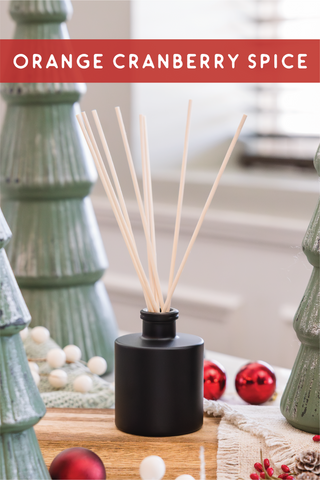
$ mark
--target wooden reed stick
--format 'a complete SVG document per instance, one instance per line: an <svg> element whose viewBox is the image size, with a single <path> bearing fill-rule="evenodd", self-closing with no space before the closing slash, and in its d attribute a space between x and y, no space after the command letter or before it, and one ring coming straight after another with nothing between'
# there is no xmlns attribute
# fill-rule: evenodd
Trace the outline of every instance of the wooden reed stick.
<svg viewBox="0 0 320 480"><path fill-rule="evenodd" d="M192 100L189 100L186 127L184 145L183 156L181 170L180 182L176 218L174 236L170 268L168 291L170 291L173 282L175 266L179 236L181 220L182 205L183 201L185 182L186 171L189 139L192 102Z"/></svg>
<svg viewBox="0 0 320 480"><path fill-rule="evenodd" d="M184 267L198 234L203 222L205 216L213 198L217 188L222 175L225 169L239 136L243 126L247 117L246 115L243 115L239 125L226 154L219 171L201 214L182 261L169 291L164 307L162 311L164 312L168 311L174 291L178 282Z"/></svg>
<svg viewBox="0 0 320 480"><path fill-rule="evenodd" d="M103 162L100 152L97 145L89 122L85 115L85 118L92 143L84 130L83 131L87 142L95 162L104 187L112 207L121 232L138 275L138 277L142 286L148 310L153 311L158 311L155 301L142 266L134 240L124 218L119 204Z"/></svg>
<svg viewBox="0 0 320 480"><path fill-rule="evenodd" d="M97 111L93 109L92 113L101 141L108 163L112 176L116 190L118 195L118 199L124 216L132 236L133 241L135 242L132 230L132 228L125 201L120 184L112 158L101 124ZM90 125L85 112L83 112L82 115L85 120L86 125L90 130Z"/></svg>
<svg viewBox="0 0 320 480"><path fill-rule="evenodd" d="M116 106L116 113L122 137L125 149L129 167L137 200L141 218L145 236L147 245L148 255L150 255L151 264L161 308L163 310L164 305L163 296L161 290L160 284L159 277L154 256L149 232L146 218L143 206L142 200L138 183L134 166L130 149L121 113L120 108Z"/></svg>
<svg viewBox="0 0 320 480"><path fill-rule="evenodd" d="M151 172L148 139L147 124L146 117L142 115L142 120L144 135L145 147L145 151L147 187L147 193L149 205L148 211L149 215L149 226L151 243L153 248L154 256L156 264L156 268L158 269L157 260L156 244L155 229L154 215L153 196L152 187ZM156 288L154 292L156 300L160 301L159 300Z"/></svg>
<svg viewBox="0 0 320 480"><path fill-rule="evenodd" d="M98 148L95 141L91 128L88 130L93 141L92 143L87 132L80 114L78 114L77 119L95 163L100 177L109 200L113 210L120 229L137 273L144 292L147 307L149 311L158 311L158 309L141 263L138 253L132 244L131 235L121 210L119 203L117 199L107 172L104 165Z"/></svg>
<svg viewBox="0 0 320 480"><path fill-rule="evenodd" d="M143 122L143 116L139 115L140 137L141 154L142 166L142 175L143 185L144 203L145 213L148 225L149 229L150 228L149 221L149 203L148 199L147 176L146 158L145 145L145 134Z"/></svg>
<svg viewBox="0 0 320 480"><path fill-rule="evenodd" d="M144 116L142 117L143 121L144 134L145 144L146 166L147 187L149 203L149 219L150 235L151 241L153 248L154 253L156 256L156 241L155 234L154 211L153 200L152 185L151 174L150 161L149 150L148 139L147 126L146 117Z"/></svg>
<svg viewBox="0 0 320 480"><path fill-rule="evenodd" d="M150 202L148 186L147 170L146 159L146 140L145 136L146 134L144 126L143 117L142 115L139 116L140 132L141 155L142 163L142 176L143 182L144 204L145 212L148 228L150 234L150 217L149 213L150 207ZM149 277L151 288L155 297L156 302L157 298L154 276L152 271L151 260L148 249L148 261Z"/></svg>

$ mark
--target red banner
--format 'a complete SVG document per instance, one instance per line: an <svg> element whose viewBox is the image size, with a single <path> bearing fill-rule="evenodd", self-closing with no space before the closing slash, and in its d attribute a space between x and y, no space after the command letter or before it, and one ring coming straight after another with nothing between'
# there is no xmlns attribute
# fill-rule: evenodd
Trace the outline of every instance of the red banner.
<svg viewBox="0 0 320 480"><path fill-rule="evenodd" d="M0 40L0 82L26 83L35 82L75 82L126 83L130 82L145 83L250 83L254 82L265 83L316 83L320 81L320 67L319 62L320 40Z"/></svg>

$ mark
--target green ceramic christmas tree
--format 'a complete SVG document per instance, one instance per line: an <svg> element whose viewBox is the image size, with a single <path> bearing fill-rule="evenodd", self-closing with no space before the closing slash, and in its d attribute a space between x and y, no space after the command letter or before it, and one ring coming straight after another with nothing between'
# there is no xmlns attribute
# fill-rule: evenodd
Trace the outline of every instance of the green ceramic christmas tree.
<svg viewBox="0 0 320 480"><path fill-rule="evenodd" d="M301 344L293 369L281 401L281 411L291 425L304 431L320 434L320 307L320 199L303 240L303 250L313 268L312 275L294 319L293 325ZM320 146L314 159L314 165L320 177Z"/></svg>
<svg viewBox="0 0 320 480"><path fill-rule="evenodd" d="M51 479L43 460L35 434L32 427L45 415L45 407L31 374L19 332L29 324L31 318L14 276L3 247L10 241L11 233L0 209L0 347L0 480L22 480Z"/></svg>
<svg viewBox="0 0 320 480"><path fill-rule="evenodd" d="M17 280L32 316L32 326L43 325L50 330L52 338L62 347L68 344L75 344L81 348L84 360L98 354L107 360L109 373L113 368L113 345L117 330L112 308L101 278L108 265L100 234L90 200L88 196L96 179L96 170L85 145L75 117L79 110L78 101L85 88L84 84L46 83L27 84L6 84L2 86L2 95L8 104L1 139L0 178L3 210L13 232L13 240L6 251ZM10 14L17 23L15 37L21 39L50 39L67 38L67 30L64 22L72 13L71 3L67 0L11 1Z"/></svg>

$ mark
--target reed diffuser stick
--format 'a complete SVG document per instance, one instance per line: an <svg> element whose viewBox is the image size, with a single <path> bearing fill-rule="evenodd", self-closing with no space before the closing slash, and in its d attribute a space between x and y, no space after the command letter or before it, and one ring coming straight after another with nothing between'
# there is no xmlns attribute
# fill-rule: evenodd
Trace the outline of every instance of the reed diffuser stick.
<svg viewBox="0 0 320 480"><path fill-rule="evenodd" d="M149 148L148 139L147 124L146 117L142 116L143 127L144 131L145 149L146 168L147 188L149 203L149 219L150 235L151 241L153 248L154 253L156 256L156 243L155 232L154 213L153 196L152 187L151 172L150 161Z"/></svg>
<svg viewBox="0 0 320 480"><path fill-rule="evenodd" d="M213 198L217 188L222 175L230 158L243 126L247 117L246 115L243 115L239 125L235 134L232 140L213 185L206 202L197 224L188 246L186 251L171 287L168 292L167 298L163 309L162 311L166 312L170 307L172 296L176 287L184 267L198 234L203 222L205 216Z"/></svg>
<svg viewBox="0 0 320 480"><path fill-rule="evenodd" d="M160 282L152 247L151 242L150 235L148 229L147 222L144 210L140 191L133 162L128 140L127 137L122 117L121 112L119 107L116 107L116 112L119 125L125 149L129 167L137 200L143 227L147 245L148 255L150 255L151 264L156 286L161 308L163 311L164 303L163 296L161 291Z"/></svg>
<svg viewBox="0 0 320 480"><path fill-rule="evenodd" d="M150 286L141 262L133 234L129 217L121 188L107 142L105 138L97 112L92 112L108 162L118 196L116 194L105 166L86 114L76 116L93 158L125 242L142 286L148 311L164 313L170 309L171 299L184 267L201 227L205 216L213 198L220 180L235 146L247 116L243 115L234 137L231 142L203 209L184 256L177 272L173 280L180 226L185 179L189 133L190 129L191 101L189 101L180 184L172 256L171 261L168 294L164 303L157 268L152 186L146 120L145 116L140 116L140 134L142 157L144 196L144 207L142 200L128 141L120 110L116 108L117 116L138 204L147 246L150 281Z"/></svg>
<svg viewBox="0 0 320 480"><path fill-rule="evenodd" d="M142 121L144 134L145 148L146 169L147 187L149 206L148 210L149 214L149 219L150 237L157 269L158 269L157 258L156 242L155 231L154 212L153 197L152 186L151 173L150 160L148 140L147 121L145 116L142 116ZM158 293L155 289L155 298L159 301Z"/></svg>
<svg viewBox="0 0 320 480"><path fill-rule="evenodd" d="M170 268L168 291L170 291L174 278L174 274L176 259L180 228L182 207L184 192L186 171L188 151L189 138L190 128L191 114L192 104L192 100L189 100L186 127L184 145L183 156L181 170L180 182L176 218L174 236ZM169 306L170 309L170 303Z"/></svg>
<svg viewBox="0 0 320 480"><path fill-rule="evenodd" d="M104 165L93 135L91 128L89 129L90 137L94 140L91 142L80 114L78 114L77 119L95 163L100 177L114 213L135 268L143 290L148 310L153 311L158 311L158 308L149 285L138 254L132 243L131 235L121 210L119 203L117 199L107 172ZM96 149L92 146L95 145Z"/></svg>
<svg viewBox="0 0 320 480"><path fill-rule="evenodd" d="M143 115L139 115L140 133L141 154L142 164L142 176L143 184L144 204L145 212L148 228L149 233L151 239L150 220L150 198L149 194L147 173L148 171L146 155L146 134L145 127L143 119ZM149 281L156 301L158 304L157 291L156 286L151 264L151 260L148 249L147 253L148 257Z"/></svg>
<svg viewBox="0 0 320 480"><path fill-rule="evenodd" d="M149 220L149 201L148 197L147 178L146 156L145 147L145 134L143 120L143 116L139 115L140 137L141 156L142 170L143 191L144 197L144 203L145 213L149 229L150 229Z"/></svg>
<svg viewBox="0 0 320 480"><path fill-rule="evenodd" d="M92 113L100 138L109 166L117 193L119 202L124 216L132 236L133 241L135 242L131 224L129 216L124 198L120 184L112 158L103 130L101 124L97 111L93 109ZM83 112L82 115L85 121L86 127L90 129L90 125L85 112Z"/></svg>

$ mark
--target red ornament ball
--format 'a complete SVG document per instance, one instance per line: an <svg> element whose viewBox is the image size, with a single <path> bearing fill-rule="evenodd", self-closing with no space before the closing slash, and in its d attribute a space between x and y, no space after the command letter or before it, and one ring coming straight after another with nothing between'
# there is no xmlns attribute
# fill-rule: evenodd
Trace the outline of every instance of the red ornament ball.
<svg viewBox="0 0 320 480"><path fill-rule="evenodd" d="M276 388L276 377L271 366L265 362L259 361L257 362L249 363L242 367L238 373L235 380L235 385L238 395L245 401L253 405L258 405L263 403L270 399L274 393Z"/></svg>
<svg viewBox="0 0 320 480"><path fill-rule="evenodd" d="M209 360L204 360L204 392L203 394L205 399L212 400L218 400L223 394L225 390L226 386L226 374L224 369L220 363L216 362L214 363Z"/></svg>
<svg viewBox="0 0 320 480"><path fill-rule="evenodd" d="M69 480L104 480L107 478L105 468L102 461L99 456L92 451L81 447L76 447L74 448L70 448L63 451L57 455L51 464L49 471L52 479Z"/></svg>

